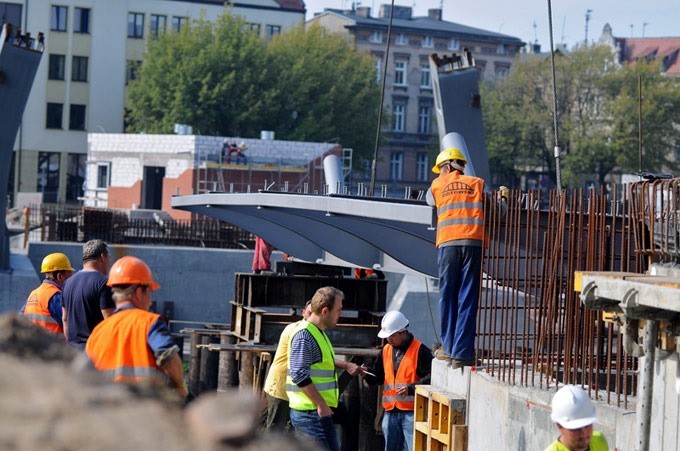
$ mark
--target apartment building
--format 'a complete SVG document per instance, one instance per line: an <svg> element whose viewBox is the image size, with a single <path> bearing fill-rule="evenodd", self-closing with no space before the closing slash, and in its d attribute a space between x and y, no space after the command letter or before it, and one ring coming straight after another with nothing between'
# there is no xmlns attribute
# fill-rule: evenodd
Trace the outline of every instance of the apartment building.
<svg viewBox="0 0 680 451"><path fill-rule="evenodd" d="M73 0L40 1L19 0L15 1L0 1L0 22L9 23L36 36L40 30L46 35L46 49L32 89L14 149L9 192L42 192L44 202L77 203L82 196L87 164L87 147L88 133L123 133L126 85L141 62L149 36L179 30L193 19L203 18L213 20L226 13L242 16L250 28L266 39L288 28L304 23L305 8L302 0L244 0L237 3L214 0Z"/></svg>
<svg viewBox="0 0 680 451"><path fill-rule="evenodd" d="M412 17L412 7L395 6L391 34L390 53L387 59L386 86L384 105L385 111L391 120L387 142L380 148L376 174L376 183L388 186L391 191L396 192L407 186L417 189L427 188L431 179L431 167L438 148L437 128L434 123L434 103L428 56L433 53L443 54L460 53L463 48L470 49L476 59L481 80L491 81L506 75L512 66L515 57L525 43L514 37L442 20L442 9L431 9L426 17ZM379 82L384 72L385 56L391 5L381 5L378 16L371 16L371 7L361 7L351 10L328 9L309 20L307 24L317 24L330 31L343 34L356 46L357 50L369 53L374 59L376 67L376 77ZM371 177L367 169L362 177ZM361 178L361 174L355 174L354 179Z"/></svg>

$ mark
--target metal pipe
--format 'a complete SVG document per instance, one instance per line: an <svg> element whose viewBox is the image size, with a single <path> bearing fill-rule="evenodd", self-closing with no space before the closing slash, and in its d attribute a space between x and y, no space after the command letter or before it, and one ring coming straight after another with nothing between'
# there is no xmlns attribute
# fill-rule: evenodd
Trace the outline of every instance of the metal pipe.
<svg viewBox="0 0 680 451"><path fill-rule="evenodd" d="M659 322L655 320L649 320L645 323L644 330L644 336L643 349L645 354L643 362L643 368L641 374L641 385L639 418L638 427L638 442L637 451L649 451L653 386L654 382L654 368L656 345L659 327Z"/></svg>

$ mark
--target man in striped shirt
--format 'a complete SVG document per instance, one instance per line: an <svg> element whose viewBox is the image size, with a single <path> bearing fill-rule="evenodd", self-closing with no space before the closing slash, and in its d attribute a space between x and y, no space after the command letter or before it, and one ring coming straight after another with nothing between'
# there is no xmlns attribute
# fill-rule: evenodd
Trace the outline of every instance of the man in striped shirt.
<svg viewBox="0 0 680 451"><path fill-rule="evenodd" d="M343 292L333 287L321 287L314 295L311 301L311 314L294 329L291 339L286 389L291 411L290 417L297 434L303 435L315 440L327 450L332 451L340 450L332 416L332 408L337 407L339 394L335 367L345 370L352 375L357 375L358 366L351 362L336 360L332 344L324 330L336 326L342 312Z"/></svg>

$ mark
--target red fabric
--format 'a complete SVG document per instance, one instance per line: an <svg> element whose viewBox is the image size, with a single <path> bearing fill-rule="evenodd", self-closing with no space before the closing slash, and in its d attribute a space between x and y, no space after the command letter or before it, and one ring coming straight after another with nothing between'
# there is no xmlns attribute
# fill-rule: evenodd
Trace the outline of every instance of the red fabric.
<svg viewBox="0 0 680 451"><path fill-rule="evenodd" d="M270 257L273 250L273 246L264 240L259 237L256 237L255 244L255 248L252 266L252 271L271 271L271 266Z"/></svg>

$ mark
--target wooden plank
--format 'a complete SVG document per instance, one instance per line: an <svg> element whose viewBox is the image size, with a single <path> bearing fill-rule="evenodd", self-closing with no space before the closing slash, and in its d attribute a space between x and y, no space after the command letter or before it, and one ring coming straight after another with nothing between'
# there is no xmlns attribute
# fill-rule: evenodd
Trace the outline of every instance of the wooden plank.
<svg viewBox="0 0 680 451"><path fill-rule="evenodd" d="M449 449L452 451L467 451L468 433L468 426L454 426L452 433L453 440Z"/></svg>

